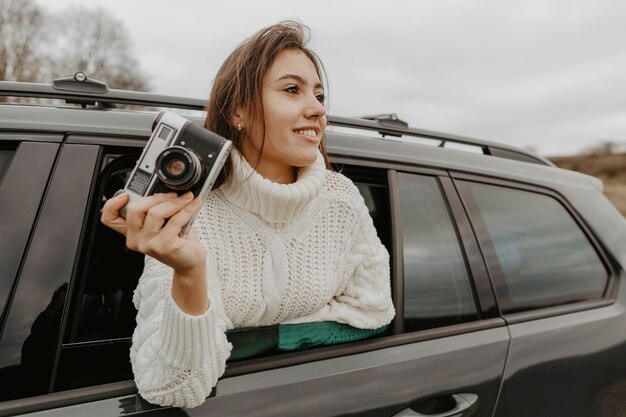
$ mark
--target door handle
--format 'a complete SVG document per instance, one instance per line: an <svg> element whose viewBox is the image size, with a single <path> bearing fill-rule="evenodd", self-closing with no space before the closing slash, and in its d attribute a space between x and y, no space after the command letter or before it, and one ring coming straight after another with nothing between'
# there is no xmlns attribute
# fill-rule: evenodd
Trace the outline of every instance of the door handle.
<svg viewBox="0 0 626 417"><path fill-rule="evenodd" d="M410 407L400 411L391 417L472 417L476 412L479 405L479 399L478 395L470 393L453 394L451 397L455 404L450 410L435 414L424 414L414 410Z"/></svg>

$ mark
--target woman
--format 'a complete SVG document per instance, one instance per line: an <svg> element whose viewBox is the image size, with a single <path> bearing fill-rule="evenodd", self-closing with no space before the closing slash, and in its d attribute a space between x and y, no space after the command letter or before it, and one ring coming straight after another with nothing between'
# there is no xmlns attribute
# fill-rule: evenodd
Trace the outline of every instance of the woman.
<svg viewBox="0 0 626 417"><path fill-rule="evenodd" d="M128 248L147 254L145 268L133 297L138 312L130 358L138 389L143 398L156 404L193 407L202 403L222 375L232 347L225 335L227 329L290 323L327 322L343 323L359 329L378 329L388 324L396 314L390 296L389 255L379 240L366 207L356 187L346 177L331 171L323 141L326 119L320 61L306 46L305 27L293 22L283 22L260 31L231 52L217 74L208 104L205 127L233 141L233 149L219 185L201 201L188 193L184 195L167 194L151 196L126 206L126 220L118 212L128 201L124 195L109 200L103 208L102 223L125 235ZM185 240L178 235L196 210L200 211L194 223L195 232Z"/></svg>

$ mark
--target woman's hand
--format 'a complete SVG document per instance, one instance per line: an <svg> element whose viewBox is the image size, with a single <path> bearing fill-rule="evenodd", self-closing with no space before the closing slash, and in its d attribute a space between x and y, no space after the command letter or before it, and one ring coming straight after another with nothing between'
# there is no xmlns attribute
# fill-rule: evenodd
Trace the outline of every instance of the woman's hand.
<svg viewBox="0 0 626 417"><path fill-rule="evenodd" d="M148 255L169 266L174 269L174 280L172 290L172 295L181 308L191 314L200 314L209 307L206 295L206 253L192 229L187 238L179 235L201 204L201 198L193 198L193 193L189 192L179 197L174 193L152 195L128 204L128 197L125 193L107 200L102 211L101 220L103 224L126 236L126 244L129 249ZM125 207L126 214L125 218L120 215L120 210Z"/></svg>
<svg viewBox="0 0 626 417"><path fill-rule="evenodd" d="M200 206L201 202L199 198L193 199L193 193L189 192L179 197L174 193L152 195L128 204L128 196L124 194L110 199L104 204L101 220L105 225L126 236L126 243L129 249L148 255L171 267L179 273L184 274L197 268L199 263L204 263L205 254L195 235L191 232L189 238L180 237L181 230L191 219L194 213ZM120 209L126 205L126 219L120 215Z"/></svg>

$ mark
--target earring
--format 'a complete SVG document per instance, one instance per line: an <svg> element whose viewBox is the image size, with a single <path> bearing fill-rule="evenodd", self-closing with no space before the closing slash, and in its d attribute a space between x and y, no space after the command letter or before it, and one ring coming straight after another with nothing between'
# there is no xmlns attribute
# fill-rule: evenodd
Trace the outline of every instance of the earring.
<svg viewBox="0 0 626 417"><path fill-rule="evenodd" d="M241 123L238 123L237 128L237 129L240 133L242 130L242 128Z"/></svg>

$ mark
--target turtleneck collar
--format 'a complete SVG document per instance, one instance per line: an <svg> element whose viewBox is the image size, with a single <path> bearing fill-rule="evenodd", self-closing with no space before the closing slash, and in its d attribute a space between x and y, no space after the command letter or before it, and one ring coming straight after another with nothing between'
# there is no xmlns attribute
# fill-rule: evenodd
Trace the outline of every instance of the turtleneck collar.
<svg viewBox="0 0 626 417"><path fill-rule="evenodd" d="M267 179L254 170L237 150L232 150L230 156L233 168L232 178L219 188L229 201L242 208L257 215L269 223L280 223L287 224L299 216L310 202L318 195L322 187L326 174L326 170L323 157L319 151L316 161L312 165L299 169L296 182L289 184L279 184Z"/></svg>

